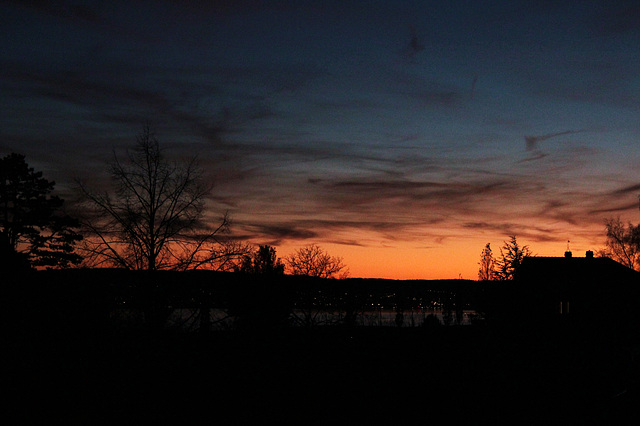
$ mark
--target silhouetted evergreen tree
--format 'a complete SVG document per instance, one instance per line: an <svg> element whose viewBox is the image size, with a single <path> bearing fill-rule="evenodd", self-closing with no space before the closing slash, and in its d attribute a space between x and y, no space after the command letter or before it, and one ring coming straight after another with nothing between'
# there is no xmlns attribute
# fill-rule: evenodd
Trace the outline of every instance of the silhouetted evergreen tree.
<svg viewBox="0 0 640 426"><path fill-rule="evenodd" d="M238 269L241 274L242 280L234 290L231 299L231 305L228 310L229 315L235 317L235 326L240 329L257 331L258 330L277 329L287 324L290 316L293 304L292 294L282 280L284 273L284 266L278 258L274 247L267 245L260 245L255 251L243 257L243 261Z"/></svg>
<svg viewBox="0 0 640 426"><path fill-rule="evenodd" d="M243 257L239 270L241 272L253 274L268 275L284 275L284 266L280 259L277 257L275 248L268 245L260 245L255 251Z"/></svg>
<svg viewBox="0 0 640 426"><path fill-rule="evenodd" d="M27 164L23 155L12 153L0 159L0 255L3 269L19 269L31 266L40 267L66 267L80 263L83 258L75 252L76 243L83 237L75 231L80 224L77 220L64 213L62 209L64 202L60 197L52 195L55 183L42 177L42 172L36 172Z"/></svg>
<svg viewBox="0 0 640 426"><path fill-rule="evenodd" d="M528 246L520 246L517 241L516 236L510 236L510 240L504 242L504 244L500 251L501 256L496 263L496 275L499 280L513 280L517 270L525 257L533 255Z"/></svg>

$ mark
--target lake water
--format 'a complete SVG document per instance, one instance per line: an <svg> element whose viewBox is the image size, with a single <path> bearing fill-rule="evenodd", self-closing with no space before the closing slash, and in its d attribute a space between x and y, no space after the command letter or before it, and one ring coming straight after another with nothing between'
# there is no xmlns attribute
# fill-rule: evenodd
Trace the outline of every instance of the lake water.
<svg viewBox="0 0 640 426"><path fill-rule="evenodd" d="M293 326L303 326L310 324L317 326L336 324L344 319L344 312L325 312L321 311L309 312L299 310L292 312L291 321ZM396 320L397 313L393 310L382 310L368 311L357 315L355 323L359 326L388 326L397 327ZM198 328L200 323L199 309L174 309L167 322L167 326L189 330L194 330ZM404 311L403 316L402 327L417 327L422 326L427 316L433 314L443 324L447 324L447 314L440 310L435 310ZM209 312L213 329L227 329L233 326L233 318L228 316L224 310L212 308ZM475 310L464 310L459 325L470 325L477 314ZM455 312L449 317L450 325L457 324Z"/></svg>

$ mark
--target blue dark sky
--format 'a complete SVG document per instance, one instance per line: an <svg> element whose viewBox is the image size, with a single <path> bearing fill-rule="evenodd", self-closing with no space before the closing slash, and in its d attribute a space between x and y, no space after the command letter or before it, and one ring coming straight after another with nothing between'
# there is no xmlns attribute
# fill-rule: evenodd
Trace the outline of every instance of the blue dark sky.
<svg viewBox="0 0 640 426"><path fill-rule="evenodd" d="M0 8L0 155L19 151L71 198L74 176L100 185L106 177L106 161L132 144L147 121L170 156L196 156L215 186L209 208L213 217L228 209L234 219L234 234L253 242L275 244L281 256L311 242L345 258L353 276L382 276L394 278L475 278L480 251L488 241L495 250L512 234L538 254L561 255L570 239L575 252L601 247L605 217L615 217L638 222L640 107L640 10L638 2L484 1L166 1L91 2L5 1Z"/></svg>

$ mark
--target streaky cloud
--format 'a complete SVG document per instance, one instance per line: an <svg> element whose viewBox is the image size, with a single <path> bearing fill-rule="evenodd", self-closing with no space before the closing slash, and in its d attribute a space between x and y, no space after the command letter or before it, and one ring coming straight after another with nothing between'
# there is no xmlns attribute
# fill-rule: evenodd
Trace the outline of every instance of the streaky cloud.
<svg viewBox="0 0 640 426"><path fill-rule="evenodd" d="M598 209L593 209L589 211L590 214L609 213L618 213L627 211L638 208L638 202L633 203L629 203L621 205Z"/></svg>
<svg viewBox="0 0 640 426"><path fill-rule="evenodd" d="M640 192L640 184L635 184L627 186L626 186L622 188L618 189L613 192L613 195L624 195L626 194L635 192L636 193Z"/></svg>
<svg viewBox="0 0 640 426"><path fill-rule="evenodd" d="M580 133L582 130L566 130L568 131L557 132L543 135L535 136L525 136L526 148L527 151L531 151L537 148L538 143L544 141L561 136L571 134Z"/></svg>

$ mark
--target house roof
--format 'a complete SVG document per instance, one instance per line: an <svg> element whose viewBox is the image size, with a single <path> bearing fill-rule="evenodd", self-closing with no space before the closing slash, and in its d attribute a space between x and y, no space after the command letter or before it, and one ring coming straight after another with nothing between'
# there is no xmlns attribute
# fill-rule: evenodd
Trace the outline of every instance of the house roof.
<svg viewBox="0 0 640 426"><path fill-rule="evenodd" d="M519 269L517 278L522 281L545 281L549 282L568 281L579 283L619 283L640 282L640 273L617 262L607 257L575 257L571 256L559 257L533 257L524 258Z"/></svg>

